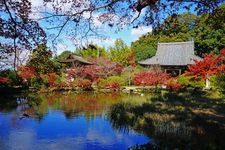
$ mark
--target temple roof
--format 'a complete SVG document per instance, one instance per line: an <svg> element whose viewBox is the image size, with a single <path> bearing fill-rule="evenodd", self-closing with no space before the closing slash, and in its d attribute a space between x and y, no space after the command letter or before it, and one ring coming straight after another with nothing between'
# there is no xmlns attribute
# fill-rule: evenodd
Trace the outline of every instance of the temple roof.
<svg viewBox="0 0 225 150"><path fill-rule="evenodd" d="M201 60L201 58L195 55L194 52L194 42L193 41L189 42L182 42L164 43L158 43L156 55L152 57L142 61L137 62L142 65L152 65L156 64L163 65L180 66L184 66L195 63L194 62L194 60Z"/></svg>
<svg viewBox="0 0 225 150"><path fill-rule="evenodd" d="M85 64L90 64L88 65L94 64L86 60L82 57L78 55L74 54L70 54L65 60L59 62L64 63L68 63L77 62L75 61Z"/></svg>

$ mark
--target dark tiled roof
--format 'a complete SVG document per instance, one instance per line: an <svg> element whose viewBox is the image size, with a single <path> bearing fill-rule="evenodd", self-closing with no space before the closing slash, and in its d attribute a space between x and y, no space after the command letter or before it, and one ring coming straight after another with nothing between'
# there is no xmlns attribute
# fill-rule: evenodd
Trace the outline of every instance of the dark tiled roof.
<svg viewBox="0 0 225 150"><path fill-rule="evenodd" d="M68 63L77 61L81 63L87 64L91 64L89 65L94 64L86 60L82 57L78 55L72 54L71 54L63 61L59 61L62 63Z"/></svg>
<svg viewBox="0 0 225 150"><path fill-rule="evenodd" d="M164 65L183 66L194 63L194 60L201 60L201 58L195 55L194 54L194 42L192 41L190 42L182 42L164 43L158 43L157 51L155 56L139 62L139 64L146 65L151 65L155 64Z"/></svg>

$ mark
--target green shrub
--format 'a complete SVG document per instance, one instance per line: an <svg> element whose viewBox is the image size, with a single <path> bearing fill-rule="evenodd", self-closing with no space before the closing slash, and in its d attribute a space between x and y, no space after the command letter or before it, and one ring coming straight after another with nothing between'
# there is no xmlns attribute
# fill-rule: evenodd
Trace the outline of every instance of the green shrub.
<svg viewBox="0 0 225 150"><path fill-rule="evenodd" d="M222 91L224 91L225 89L225 74L221 74L219 75L214 76L210 79L212 80L212 85Z"/></svg>
<svg viewBox="0 0 225 150"><path fill-rule="evenodd" d="M191 79L194 77L190 76L186 76L185 74L180 75L177 79L178 83L185 87L186 87L201 88L205 86L205 81L203 80L198 80L198 81Z"/></svg>
<svg viewBox="0 0 225 150"><path fill-rule="evenodd" d="M0 74L1 77L5 77L9 78L10 82L9 81L8 86L10 86L21 85L22 81L20 77L19 79L17 72L13 70L3 70L5 71L1 71Z"/></svg>
<svg viewBox="0 0 225 150"><path fill-rule="evenodd" d="M119 76L124 79L125 83L124 85L131 85L132 83L132 81L131 81L135 74L139 72L144 69L142 66L138 65L135 67L133 67L129 66L123 70L123 73Z"/></svg>
<svg viewBox="0 0 225 150"><path fill-rule="evenodd" d="M106 85L111 85L113 82L113 84L117 84L118 86L122 86L126 85L127 81L126 79L119 76L111 76L105 79L100 79L100 81L98 83L98 87L102 88L108 86Z"/></svg>
<svg viewBox="0 0 225 150"><path fill-rule="evenodd" d="M41 88L44 83L43 79L39 77L34 77L36 78L32 78L31 81L31 86L38 89Z"/></svg>

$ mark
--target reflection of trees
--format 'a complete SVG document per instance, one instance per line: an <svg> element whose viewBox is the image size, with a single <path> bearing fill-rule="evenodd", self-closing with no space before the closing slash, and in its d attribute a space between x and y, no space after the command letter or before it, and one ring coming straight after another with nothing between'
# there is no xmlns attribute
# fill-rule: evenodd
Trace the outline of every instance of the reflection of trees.
<svg viewBox="0 0 225 150"><path fill-rule="evenodd" d="M0 112L9 111L14 110L17 106L17 104L15 100L17 98L15 96L7 95L1 95L0 98Z"/></svg>
<svg viewBox="0 0 225 150"><path fill-rule="evenodd" d="M87 118L85 119L89 120L97 115L102 115L103 112L113 104L117 102L122 97L118 94L103 94L105 93L99 94L90 93L86 92L88 93L72 94L59 94L55 93L50 95L43 96L44 100L45 98L48 104L52 109L61 110L63 111L67 119L72 118L80 114L82 114Z"/></svg>
<svg viewBox="0 0 225 150"><path fill-rule="evenodd" d="M144 133L151 138L155 139L155 142L146 145L131 147L134 149L142 148L153 149L172 149L176 148L181 149L190 149L194 148L201 149L224 149L225 147L223 140L225 137L225 114L224 107L225 109L225 104L224 100L218 99L213 99L209 98L203 93L189 93L178 94L174 93L166 93L157 96L151 97L149 101L138 105L130 103L120 103L113 106L109 112L108 117L112 124L116 129L124 129L126 130L133 129L139 132Z"/></svg>
<svg viewBox="0 0 225 150"><path fill-rule="evenodd" d="M27 94L24 93L20 95L10 96L0 96L0 111L11 111L17 109L17 113L14 119L21 118L19 119L29 118L33 118L37 120L37 121L41 121L47 113L49 108L56 110L63 111L67 119L73 118L79 115L84 115L88 121L99 115L104 115L106 110L114 104L121 100L122 95L115 93L109 93L105 94L103 93L99 94L91 93L86 92L88 93L72 94L53 93L51 94L37 94L31 93Z"/></svg>
<svg viewBox="0 0 225 150"><path fill-rule="evenodd" d="M20 119L27 118L31 117L32 118L36 119L39 123L42 120L47 111L47 105L44 104L42 100L38 95L34 94L28 94L27 96L23 97L21 97L17 98L17 104L18 102L17 110L20 111L21 114Z"/></svg>

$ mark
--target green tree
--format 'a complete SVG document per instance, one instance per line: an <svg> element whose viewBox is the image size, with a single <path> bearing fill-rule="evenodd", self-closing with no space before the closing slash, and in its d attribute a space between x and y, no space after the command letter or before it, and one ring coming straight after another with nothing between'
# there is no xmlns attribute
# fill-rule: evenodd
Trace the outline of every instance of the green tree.
<svg viewBox="0 0 225 150"><path fill-rule="evenodd" d="M126 45L124 41L120 39L117 39L114 44L113 46L109 47L110 58L111 60L119 63L125 66L128 66L129 64L128 59L129 55L131 52L130 48Z"/></svg>
<svg viewBox="0 0 225 150"><path fill-rule="evenodd" d="M214 85L216 88L220 88L218 89L220 90L224 92L225 92L225 75L223 72L222 74L216 75L214 78Z"/></svg>
<svg viewBox="0 0 225 150"><path fill-rule="evenodd" d="M210 53L212 51L215 53L219 53L220 50L225 47L225 21L224 17L225 13L225 3L211 13L205 14L201 16L197 16L191 13L187 13L176 15L169 16L163 23L158 25L159 26L154 27L152 33L149 33L141 37L136 41L132 44L131 48L135 51L135 57L137 61L145 59L150 57L154 55L157 48L157 42L181 42L188 41L193 39L195 42L195 51L197 55L202 56L206 53Z"/></svg>
<svg viewBox="0 0 225 150"><path fill-rule="evenodd" d="M105 48L101 47L97 45L91 44L90 44L86 47L79 48L74 52L80 55L85 58L89 57L96 58L103 57L107 56L107 52L106 52Z"/></svg>
<svg viewBox="0 0 225 150"><path fill-rule="evenodd" d="M132 43L131 48L134 52L136 62L137 61L143 60L151 57L155 55L157 47L157 38L159 38L151 33L150 33L146 35L141 37L136 41Z"/></svg>
<svg viewBox="0 0 225 150"><path fill-rule="evenodd" d="M199 22L194 29L195 44L195 48L197 52L197 54L201 56L202 54L211 52L212 51L216 53L219 53L220 50L225 47L225 21L224 17L225 13L225 4L224 4L219 7L220 8L215 9L212 13L201 16Z"/></svg>
<svg viewBox="0 0 225 150"><path fill-rule="evenodd" d="M189 13L186 13L175 16L170 16L161 24L157 26L153 29L152 33L149 33L141 37L136 41L132 44L131 49L133 49L135 53L135 57L136 61L138 61L146 59L151 57L154 56L157 48L157 43L160 42L181 42L186 41L192 37L192 33L191 32L197 22L197 16Z"/></svg>
<svg viewBox="0 0 225 150"><path fill-rule="evenodd" d="M64 51L59 55L57 56L57 60L61 61L66 59L70 54L73 54L73 52L66 50Z"/></svg>
<svg viewBox="0 0 225 150"><path fill-rule="evenodd" d="M33 49L33 54L32 52L31 59L28 61L27 66L29 66L34 67L36 71L40 74L45 74L49 73L54 72L57 70L53 61L52 60L52 53L47 47L45 44L39 44L37 48Z"/></svg>
<svg viewBox="0 0 225 150"><path fill-rule="evenodd" d="M182 13L184 14L174 15L170 16L163 21L163 23L153 29L153 33L156 35L158 34L170 37L172 37L176 36L176 35L181 33L185 34L189 34L189 36L191 36L191 32L197 23L199 19L199 17L193 14L189 13Z"/></svg>

